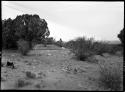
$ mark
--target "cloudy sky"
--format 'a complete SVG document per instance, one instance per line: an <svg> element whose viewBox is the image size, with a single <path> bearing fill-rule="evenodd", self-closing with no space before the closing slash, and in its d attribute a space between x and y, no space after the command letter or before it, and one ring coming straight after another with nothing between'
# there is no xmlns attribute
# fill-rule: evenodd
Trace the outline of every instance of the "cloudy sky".
<svg viewBox="0 0 125 92"><path fill-rule="evenodd" d="M75 38L80 36L84 36L88 38L90 37L94 37L97 40L119 40L117 37L117 35L123 27L124 19L124 2L97 2L77 1L2 1L2 19L12 18L12 19L16 17L17 15L28 14L38 14L41 18L46 20L48 24L49 29L51 34L50 36L56 38L54 39L59 40L61 37L63 41L67 41Z"/></svg>

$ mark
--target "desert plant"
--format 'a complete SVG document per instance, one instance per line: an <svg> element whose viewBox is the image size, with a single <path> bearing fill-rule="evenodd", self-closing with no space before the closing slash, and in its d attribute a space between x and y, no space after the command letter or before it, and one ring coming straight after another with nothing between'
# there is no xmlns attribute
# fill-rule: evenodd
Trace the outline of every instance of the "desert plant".
<svg viewBox="0 0 125 92"><path fill-rule="evenodd" d="M18 88L19 88L30 85L32 83L30 82L29 82L23 79L18 79L16 82L15 86Z"/></svg>
<svg viewBox="0 0 125 92"><path fill-rule="evenodd" d="M37 77L36 76L35 74L30 72L31 71L26 71L26 77L29 78L33 79Z"/></svg>
<svg viewBox="0 0 125 92"><path fill-rule="evenodd" d="M73 52L74 54L75 52L75 56L80 60L84 60L82 61L86 60L86 58L94 54L92 47L93 45L92 46L93 42L93 39L85 39L84 37L82 38L78 38L75 40L76 41L72 43L73 45L71 48Z"/></svg>
<svg viewBox="0 0 125 92"><path fill-rule="evenodd" d="M112 64L108 62L105 62L98 65L100 66L99 70L100 68L99 73L100 71L99 84L101 85L105 88L109 89L113 91L120 91L122 88L122 81L123 83L122 79L122 75L123 75L121 70L121 66L119 64L115 63Z"/></svg>
<svg viewBox="0 0 125 92"><path fill-rule="evenodd" d="M26 41L21 39L17 42L18 45L18 49L21 53L23 55L27 55L28 51L30 50L29 43Z"/></svg>

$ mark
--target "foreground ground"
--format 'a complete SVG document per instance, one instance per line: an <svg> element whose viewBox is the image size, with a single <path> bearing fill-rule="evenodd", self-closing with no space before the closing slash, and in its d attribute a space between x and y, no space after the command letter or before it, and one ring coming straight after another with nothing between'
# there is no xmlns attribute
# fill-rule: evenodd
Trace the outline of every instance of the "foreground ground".
<svg viewBox="0 0 125 92"><path fill-rule="evenodd" d="M34 47L34 49L29 52L27 56L23 56L19 53L16 51L7 51L3 50L2 53L2 62L5 63L8 61L11 61L15 63L16 69L6 68L8 67L2 67L1 70L1 75L3 79L2 78L1 85L1 89L19 89L38 90L83 90L108 90L106 89L105 89L99 85L98 86L99 68L98 64L94 63L91 63L83 61L75 60L77 59L73 58L73 54L67 49L63 49L58 47L53 46L49 46L46 48L45 49L42 45L38 45ZM96 58L100 61L104 61L102 60L117 62L122 64L123 62L123 57L121 56L117 56L105 55L105 57L103 57L96 55ZM18 80L21 79L29 83L28 85L21 87L17 87L17 80ZM25 75L27 71L31 71L36 76L33 78L29 78Z"/></svg>

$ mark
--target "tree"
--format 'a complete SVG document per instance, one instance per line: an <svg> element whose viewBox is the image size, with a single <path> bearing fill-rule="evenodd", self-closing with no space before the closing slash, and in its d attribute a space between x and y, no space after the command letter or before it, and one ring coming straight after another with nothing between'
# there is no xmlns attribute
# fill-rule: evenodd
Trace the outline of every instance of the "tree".
<svg viewBox="0 0 125 92"><path fill-rule="evenodd" d="M18 47L16 46L16 42L17 40L15 35L14 34L13 25L12 27L13 23L13 20L10 18L6 20L2 20L2 48L8 49L10 48L14 48Z"/></svg>
<svg viewBox="0 0 125 92"><path fill-rule="evenodd" d="M42 37L43 39L45 35L42 35L46 32L47 28L48 30L47 23L44 19L42 19L37 15L30 15L26 14L24 15L15 17L17 18L15 19L14 20L14 26L16 33L15 31L15 35L20 39L23 39L29 42L30 48L32 48L32 42L33 40L41 38Z"/></svg>
<svg viewBox="0 0 125 92"><path fill-rule="evenodd" d="M123 28L118 35L118 37L120 40L123 46L124 44L124 28Z"/></svg>
<svg viewBox="0 0 125 92"><path fill-rule="evenodd" d="M46 19L41 19L38 15L34 14L36 15L23 14L25 15L20 15L18 16L14 19L13 20L9 18L9 19L2 20L2 39L3 47L7 48L11 48L12 47L17 46L17 41L20 39L22 39L28 42L30 47L31 49L32 47L32 41L35 40L36 40L36 41L41 39L42 38L46 38L47 35L47 38L50 34L47 24L48 23L44 20ZM48 32L45 35L45 33L47 29Z"/></svg>

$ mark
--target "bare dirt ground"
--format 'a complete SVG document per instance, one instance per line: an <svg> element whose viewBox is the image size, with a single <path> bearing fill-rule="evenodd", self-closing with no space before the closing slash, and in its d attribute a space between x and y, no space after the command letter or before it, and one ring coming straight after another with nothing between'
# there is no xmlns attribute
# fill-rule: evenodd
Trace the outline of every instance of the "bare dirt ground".
<svg viewBox="0 0 125 92"><path fill-rule="evenodd" d="M16 51L2 51L2 62L4 63L8 61L6 60L14 62L16 69L12 69L7 67L1 67L1 75L3 79L2 78L1 85L1 89L16 89L35 90L106 90L104 89L98 85L98 83L99 71L98 73L99 68L98 64L94 63L91 63L83 61L79 61L73 58L72 59L73 55L68 49L63 49L59 47L51 46L49 46L46 48L41 45L36 45L33 50L30 51L27 56L23 56L19 53ZM97 59L102 60L117 62L123 63L123 57L117 56L104 55L106 57L96 56ZM29 83L30 84L22 87L17 87L17 80L18 80L21 79ZM27 78L26 73L28 71L30 71L35 74L35 77L33 78Z"/></svg>

